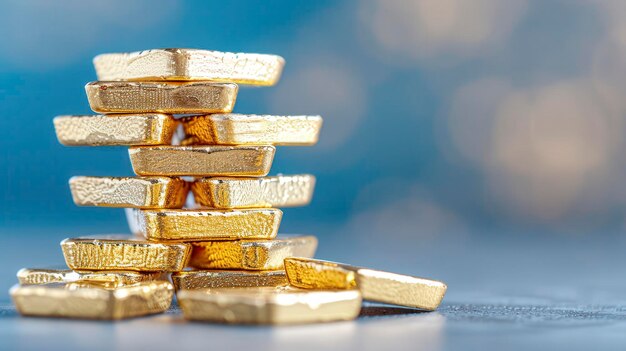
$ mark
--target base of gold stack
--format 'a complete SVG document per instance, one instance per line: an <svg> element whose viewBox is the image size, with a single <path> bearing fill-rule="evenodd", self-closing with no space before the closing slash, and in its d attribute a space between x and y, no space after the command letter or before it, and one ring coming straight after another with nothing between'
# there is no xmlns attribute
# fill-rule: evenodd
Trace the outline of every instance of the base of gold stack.
<svg viewBox="0 0 626 351"><path fill-rule="evenodd" d="M177 272L173 273L171 277L176 290L186 290L210 288L231 288L254 287L270 287L283 286L287 285L287 278L284 270L266 271L225 270L188 270L190 271Z"/></svg>

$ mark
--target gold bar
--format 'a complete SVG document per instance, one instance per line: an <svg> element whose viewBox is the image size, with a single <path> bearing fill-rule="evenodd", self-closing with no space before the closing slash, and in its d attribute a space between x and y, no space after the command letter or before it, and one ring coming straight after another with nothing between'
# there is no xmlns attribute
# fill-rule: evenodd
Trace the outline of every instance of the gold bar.
<svg viewBox="0 0 626 351"><path fill-rule="evenodd" d="M80 281L106 282L111 283L115 286L120 286L133 284L142 282L168 279L160 272L144 272L122 271L102 271L96 272L49 269L33 269L23 268L18 271L17 276L19 283L23 285L37 285L53 283L68 283Z"/></svg>
<svg viewBox="0 0 626 351"><path fill-rule="evenodd" d="M189 188L188 183L179 178L157 177L97 177L75 176L70 179L69 183L74 203L79 206L92 206L138 208L182 208L186 201Z"/></svg>
<svg viewBox="0 0 626 351"><path fill-rule="evenodd" d="M279 79L284 65L284 58L275 55L236 53L189 49L158 49L128 53L120 53L102 54L95 57L93 61L99 80L137 80L158 81L162 80L191 81L196 80L268 86L274 85Z"/></svg>
<svg viewBox="0 0 626 351"><path fill-rule="evenodd" d="M187 264L191 250L191 245L183 243L158 243L146 241L137 237L121 235L96 236L62 240L61 245L67 266L74 270L92 270L96 271L107 270L120 270L166 272L181 271Z"/></svg>
<svg viewBox="0 0 626 351"><path fill-rule="evenodd" d="M287 278L284 270L264 271L245 271L223 270L192 270L188 271L176 272L172 274L172 281L176 290L202 289L205 288L226 288L249 287L258 287L267 286L274 287L287 285Z"/></svg>
<svg viewBox="0 0 626 351"><path fill-rule="evenodd" d="M349 289L356 288L360 290L365 300L411 307L427 310L435 310L440 304L448 287L443 282L356 267L338 263L307 258L292 257L285 259L285 268L290 284L296 287L308 289Z"/></svg>
<svg viewBox="0 0 626 351"><path fill-rule="evenodd" d="M256 239L271 239L276 236L282 216L282 211L275 209L248 209L246 210L136 210L135 214L139 232L143 234L148 240L163 241L196 241L219 240Z"/></svg>
<svg viewBox="0 0 626 351"><path fill-rule="evenodd" d="M236 288L185 290L181 290L176 294L185 318L190 320L237 324L295 324L349 320L355 319L359 314L361 306L361 296L358 290L322 291L303 290L286 287L259 287L255 288Z"/></svg>
<svg viewBox="0 0 626 351"><path fill-rule="evenodd" d="M157 145L170 144L179 122L169 115L161 114L140 114L136 115L125 115L105 116L101 115L69 116L58 116L53 119L57 137L60 143L67 146L99 146L122 145Z"/></svg>
<svg viewBox="0 0 626 351"><path fill-rule="evenodd" d="M192 267L204 269L232 269L255 270L268 270L283 269L283 262L285 258L294 256L307 257L313 257L317 247L317 239L313 236L285 236L285 237L273 240L239 241L210 241L193 243L191 258L189 264Z"/></svg>
<svg viewBox="0 0 626 351"><path fill-rule="evenodd" d="M313 145L317 142L323 119L319 116L283 116L228 114L214 114L210 115L186 117L182 121L186 138L183 144L187 145L200 144L245 145L249 144L256 145L270 144L275 145Z"/></svg>
<svg viewBox="0 0 626 351"><path fill-rule="evenodd" d="M164 312L168 309L171 303L173 294L173 286L167 281L152 281L117 287L111 287L98 283L90 282L56 283L40 285L15 285L10 292L16 308L20 314L27 316L117 320Z"/></svg>
<svg viewBox="0 0 626 351"><path fill-rule="evenodd" d="M194 83L178 83L170 82L166 83L150 82L90 82L85 87L89 103L93 111L100 113L147 113L154 112L176 114L201 113L218 113L231 112L235 104L238 87L234 84L198 82Z"/></svg>
<svg viewBox="0 0 626 351"><path fill-rule="evenodd" d="M305 206L311 202L315 185L315 176L306 174L300 175L283 175L260 178L204 178L196 180L190 187L197 204L207 207L224 209L237 208L286 207Z"/></svg>
<svg viewBox="0 0 626 351"><path fill-rule="evenodd" d="M263 176L269 174L275 151L274 146L157 146L155 147L130 147L129 154L134 172L139 175L176 176Z"/></svg>

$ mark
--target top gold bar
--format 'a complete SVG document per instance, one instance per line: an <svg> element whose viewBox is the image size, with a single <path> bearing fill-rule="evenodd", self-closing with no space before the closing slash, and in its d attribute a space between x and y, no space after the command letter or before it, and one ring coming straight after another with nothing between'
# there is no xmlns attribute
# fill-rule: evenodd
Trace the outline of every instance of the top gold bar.
<svg viewBox="0 0 626 351"><path fill-rule="evenodd" d="M95 57L93 61L99 81L196 81L229 82L240 84L263 86L271 86L277 83L281 75L285 61L282 57L275 55L244 53L235 53L190 49L172 48L168 49L158 49L127 53L118 53L102 54Z"/></svg>

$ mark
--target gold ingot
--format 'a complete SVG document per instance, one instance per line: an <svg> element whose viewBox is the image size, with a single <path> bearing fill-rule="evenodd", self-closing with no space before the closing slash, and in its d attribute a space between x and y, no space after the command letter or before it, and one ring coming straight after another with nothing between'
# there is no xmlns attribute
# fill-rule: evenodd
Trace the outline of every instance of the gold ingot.
<svg viewBox="0 0 626 351"><path fill-rule="evenodd" d="M179 123L171 115L157 114L139 114L137 115L125 115L105 116L101 115L85 116L59 116L54 118L54 124L58 140L61 144L69 146L97 146L120 145L157 145L170 144L174 133Z"/></svg>
<svg viewBox="0 0 626 351"><path fill-rule="evenodd" d="M150 82L90 82L85 87L89 103L93 111L100 113L147 113L154 112L174 114L203 113L218 113L231 112L235 104L238 87L234 84L198 82L192 83L180 83L170 82L166 83Z"/></svg>
<svg viewBox="0 0 626 351"><path fill-rule="evenodd" d="M123 270L157 272L166 272L181 271L187 264L191 250L191 245L183 243L160 243L150 242L137 237L120 235L110 235L106 236L66 239L60 242L67 266L74 270L92 270L96 271L107 270Z"/></svg>
<svg viewBox="0 0 626 351"><path fill-rule="evenodd" d="M173 295L173 287L168 281L152 281L123 286L112 287L93 282L56 283L40 285L15 285L10 292L17 310L21 314L27 316L117 320L164 312L169 308Z"/></svg>
<svg viewBox="0 0 626 351"><path fill-rule="evenodd" d="M189 188L188 183L179 178L157 177L96 177L76 176L71 178L69 182L74 203L80 206L93 206L135 208L182 208L185 203Z"/></svg>
<svg viewBox="0 0 626 351"><path fill-rule="evenodd" d="M361 306L361 295L358 290L318 291L296 289L289 287L258 287L256 288L237 288L182 290L178 291L177 298L185 318L191 320L224 323L253 324L295 324L349 320L355 319L359 314Z"/></svg>
<svg viewBox="0 0 626 351"><path fill-rule="evenodd" d="M156 81L163 80L186 81L198 80L267 86L273 85L279 80L284 64L284 59L276 55L235 53L189 49L155 49L139 52L103 54L96 56L93 60L97 75L99 80L139 80Z"/></svg>
<svg viewBox="0 0 626 351"><path fill-rule="evenodd" d="M237 241L216 241L198 242L192 244L192 253L189 265L196 268L209 269L232 269L255 270L270 270L283 269L283 262L285 258L294 256L305 257L313 257L317 247L317 239L313 236L286 236L286 237L273 240L263 240L251 241L247 240Z"/></svg>
<svg viewBox="0 0 626 351"><path fill-rule="evenodd" d="M17 276L19 283L23 285L37 285L53 283L68 283L80 281L86 281L111 283L114 286L118 286L129 285L141 282L167 279L161 272L144 272L122 271L101 271L97 272L83 271L74 271L65 269L61 270L57 269L33 269L23 268L18 271Z"/></svg>
<svg viewBox="0 0 626 351"><path fill-rule="evenodd" d="M192 193L197 204L205 207L226 209L235 208L287 207L304 206L311 202L315 185L315 176L306 174L300 175L283 175L260 178L204 178L196 180L191 186Z"/></svg>
<svg viewBox="0 0 626 351"><path fill-rule="evenodd" d="M172 274L172 281L176 290L202 289L205 288L227 288L250 287L260 287L264 286L273 287L287 285L287 278L284 270L265 271L247 271L225 270L189 270L191 271L176 272Z"/></svg>
<svg viewBox="0 0 626 351"><path fill-rule="evenodd" d="M436 309L440 304L448 287L443 282L398 274L379 271L326 261L307 258L292 257L285 259L285 268L290 284L296 287L308 289L349 289L358 288L361 292L364 299L384 303L412 307L430 311Z"/></svg>
<svg viewBox="0 0 626 351"><path fill-rule="evenodd" d="M246 210L136 210L135 214L139 232L143 234L148 240L163 241L195 241L218 240L255 239L271 239L276 236L282 216L282 211L275 209L248 209Z"/></svg>
<svg viewBox="0 0 626 351"><path fill-rule="evenodd" d="M270 144L275 145L312 145L317 143L319 134L322 124L322 118L318 116L283 116L228 114L215 114L211 115L187 117L182 120L186 138L183 143L187 145L200 144L243 145L249 144L256 145Z"/></svg>
<svg viewBox="0 0 626 351"><path fill-rule="evenodd" d="M275 151L274 146L157 146L153 147L133 147L128 150L134 172L139 175L176 176L262 176L269 174Z"/></svg>

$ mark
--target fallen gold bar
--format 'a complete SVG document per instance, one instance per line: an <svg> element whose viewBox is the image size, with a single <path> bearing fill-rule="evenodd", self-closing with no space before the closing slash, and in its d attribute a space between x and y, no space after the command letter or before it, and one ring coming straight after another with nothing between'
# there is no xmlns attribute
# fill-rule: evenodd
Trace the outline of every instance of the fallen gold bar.
<svg viewBox="0 0 626 351"><path fill-rule="evenodd" d="M99 271L99 272L63 270L51 269L33 269L23 268L18 271L17 276L19 283L25 285L32 285L54 283L67 283L80 281L108 282L118 286L134 284L141 282L166 279L162 273L158 272L111 271Z"/></svg>
<svg viewBox="0 0 626 351"><path fill-rule="evenodd" d="M139 231L149 240L164 241L170 240L179 241L233 240L242 239L271 239L276 236L282 216L282 211L275 209L248 209L246 210L139 210L135 211Z"/></svg>
<svg viewBox="0 0 626 351"><path fill-rule="evenodd" d="M173 294L173 287L168 281L152 281L117 287L112 287L92 282L58 283L39 285L15 285L10 292L16 308L20 314L28 316L75 318L90 319L107 319L116 320L164 312L168 309L171 303Z"/></svg>
<svg viewBox="0 0 626 351"><path fill-rule="evenodd" d="M266 286L274 287L287 285L287 278L284 270L264 271L247 271L225 270L192 270L188 271L176 272L171 275L175 290L213 288L259 287Z"/></svg>
<svg viewBox="0 0 626 351"><path fill-rule="evenodd" d="M275 55L236 53L188 49L157 49L130 53L115 53L98 55L93 60L97 75L99 80L147 80L152 81L165 80L186 81L197 80L234 83L267 86L273 85L279 80L284 64L284 58Z"/></svg>
<svg viewBox="0 0 626 351"><path fill-rule="evenodd" d="M295 324L351 320L358 316L361 306L361 296L358 290L321 291L303 290L286 287L258 287L256 288L230 288L216 289L182 290L178 292L177 297L185 318L191 320L224 323L255 324Z"/></svg>
<svg viewBox="0 0 626 351"><path fill-rule="evenodd" d="M157 146L153 147L133 147L128 150L134 172L139 175L177 176L265 176L270 170L275 151L274 146Z"/></svg>
<svg viewBox="0 0 626 351"><path fill-rule="evenodd" d="M204 178L196 180L191 186L195 201L201 206L226 209L233 208L287 207L304 206L309 204L312 198L315 185L315 177L307 174L300 175L283 175L260 178Z"/></svg>
<svg viewBox="0 0 626 351"><path fill-rule="evenodd" d="M318 116L282 116L227 114L214 114L210 115L187 117L182 120L186 138L183 144L207 144L240 145L250 144L257 145L269 144L276 145L312 145L317 143L319 134L322 124L322 118Z"/></svg>
<svg viewBox="0 0 626 351"><path fill-rule="evenodd" d="M124 270L158 272L166 272L181 271L187 264L191 249L190 244L178 243L160 243L150 242L133 236L109 235L110 236L88 237L62 240L61 245L66 263L72 270Z"/></svg>
<svg viewBox="0 0 626 351"><path fill-rule="evenodd" d="M76 176L71 178L69 182L72 195L75 204L81 206L92 206L138 208L182 208L185 203L189 188L188 183L179 178L157 177L96 177Z"/></svg>
<svg viewBox="0 0 626 351"><path fill-rule="evenodd" d="M90 106L93 111L100 113L147 113L154 112L176 114L203 113L216 113L231 112L235 103L238 89L236 84L196 82L198 83L168 83L146 82L93 82L87 84L85 88Z"/></svg>
<svg viewBox="0 0 626 351"><path fill-rule="evenodd" d="M216 241L198 242L192 244L192 253L189 265L196 268L209 269L233 269L256 270L269 270L282 269L284 259L292 256L307 257L313 257L317 247L317 239L313 236L284 236L286 237L270 240Z"/></svg>
<svg viewBox="0 0 626 351"><path fill-rule="evenodd" d="M171 115L157 114L139 114L137 115L125 115L105 116L101 115L85 116L59 116L54 118L54 124L58 140L61 144L69 146L95 146L118 145L157 145L170 144L173 135L179 123Z"/></svg>
<svg viewBox="0 0 626 351"><path fill-rule="evenodd" d="M299 288L314 289L351 289L356 287L361 291L363 299L378 302L418 308L425 310L435 310L441 302L448 287L443 282L362 268L332 262L313 259L292 257L285 259L285 268L290 284Z"/></svg>

